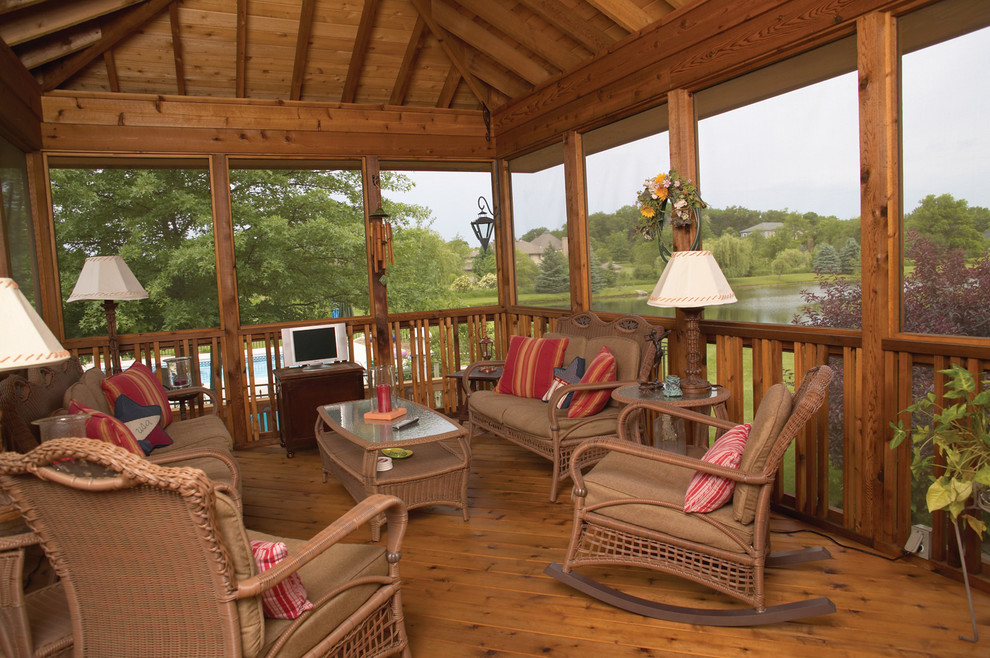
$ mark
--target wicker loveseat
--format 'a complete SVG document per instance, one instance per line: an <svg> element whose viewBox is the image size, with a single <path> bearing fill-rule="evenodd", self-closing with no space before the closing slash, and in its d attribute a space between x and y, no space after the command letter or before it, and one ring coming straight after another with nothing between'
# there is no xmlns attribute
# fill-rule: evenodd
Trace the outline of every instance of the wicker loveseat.
<svg viewBox="0 0 990 658"><path fill-rule="evenodd" d="M78 360L73 358L64 362L42 367L28 369L26 376L11 375L0 382L0 431L5 449L24 453L36 447L39 441L38 429L31 422L66 410L73 399L95 410L113 415L100 384L106 375L96 368L83 372ZM212 481L230 486L235 496L239 498L239 476L237 464L232 455L233 441L223 421L217 414L219 402L214 392L204 388L194 387L172 392L168 396L199 394L211 400L212 408L202 415L182 420L176 419L165 429L173 444L156 448L147 459L155 463L200 468Z"/></svg>
<svg viewBox="0 0 990 658"><path fill-rule="evenodd" d="M467 399L471 439L479 431L487 431L519 445L551 461L553 466L550 494L551 501L555 501L560 482L569 475L570 455L577 446L592 438L617 437L617 422L620 406L611 400L599 413L583 418L568 418L568 409L557 409L557 401L568 394L582 390L611 389L648 379L654 358L654 344L646 339L654 328L642 317L626 315L607 323L591 312L582 313L558 319L552 333L544 334L544 338L568 338L568 343L563 361L565 365L580 355L589 364L602 347L607 347L616 358L616 381L604 383L581 383L564 386L556 390L548 402L491 391L471 391L468 384L473 370L486 365L504 365L505 361L479 361L468 366L462 379ZM593 464L606 453L596 451L585 452L583 465Z"/></svg>

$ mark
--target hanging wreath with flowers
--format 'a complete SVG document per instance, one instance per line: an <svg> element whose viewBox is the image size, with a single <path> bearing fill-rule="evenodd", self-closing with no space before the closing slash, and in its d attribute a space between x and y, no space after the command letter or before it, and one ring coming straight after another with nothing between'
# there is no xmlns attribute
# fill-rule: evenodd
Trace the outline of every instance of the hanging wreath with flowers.
<svg viewBox="0 0 990 658"><path fill-rule="evenodd" d="M699 226L692 249L697 249L700 245L700 213L707 205L701 198L697 188L690 179L682 179L674 169L645 181L644 188L637 197L637 203L640 213L640 220L637 229L646 240L657 239L661 255L665 262L671 253L660 242L660 235L666 221L673 227L688 227L697 222Z"/></svg>

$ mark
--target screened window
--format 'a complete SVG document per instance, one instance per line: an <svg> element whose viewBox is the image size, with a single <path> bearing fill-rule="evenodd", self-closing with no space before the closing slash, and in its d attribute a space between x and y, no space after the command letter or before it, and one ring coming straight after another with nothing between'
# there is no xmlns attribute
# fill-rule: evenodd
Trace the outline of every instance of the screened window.
<svg viewBox="0 0 990 658"><path fill-rule="evenodd" d="M10 274L26 297L37 304L35 296L35 257L30 202L28 191L26 163L24 153L4 139L0 138L0 203L2 203L2 224L6 231L7 243L6 256L9 260Z"/></svg>
<svg viewBox="0 0 990 658"><path fill-rule="evenodd" d="M77 163L53 159L49 162L59 275L63 301L71 294L86 257L120 255L150 296L146 300L120 302L117 311L118 333L143 333L219 326L219 318L210 180L205 161L136 160ZM62 305L67 338L106 335L105 311L99 303L82 301Z"/></svg>
<svg viewBox="0 0 990 658"><path fill-rule="evenodd" d="M949 2L906 17L900 21L901 44L906 51L901 60L904 243L902 328L908 333L990 337L990 260L987 255L990 232L990 190L985 183L990 175L990 130L986 124L984 108L990 103L990 82L985 75L973 74L976 63L990 62L990 27L960 35L950 19L957 14L950 10L959 3ZM932 80L938 80L938 88L948 90L944 100L932 91ZM983 4L976 7L982 14L983 25L990 19L988 8ZM927 46L934 33L944 40ZM965 23L972 26L974 17L967 11Z"/></svg>
<svg viewBox="0 0 990 658"><path fill-rule="evenodd" d="M654 288L664 267L656 241L644 239L637 229L641 217L635 199L647 180L669 169L669 144L667 108L662 106L590 132L583 137L588 196L588 221L592 309L600 312L643 315L673 315L673 310L646 306L645 295Z"/></svg>
<svg viewBox="0 0 990 658"><path fill-rule="evenodd" d="M231 196L241 324L253 324L315 320L368 314L369 297L361 172L358 162L313 163L298 161L230 161Z"/></svg>
<svg viewBox="0 0 990 658"><path fill-rule="evenodd" d="M383 205L393 229L395 263L388 267L386 281L390 312L423 311L494 305L498 303L497 280L494 237L484 252L471 229L471 221L478 217L480 197L485 208L494 211L491 163L459 163L446 165L422 163L384 162L381 166Z"/></svg>
<svg viewBox="0 0 990 658"><path fill-rule="evenodd" d="M515 252L514 256L517 302L522 305L570 308L570 289L565 198L565 187L562 144L557 144L509 162L512 192L512 208Z"/></svg>
<svg viewBox="0 0 990 658"><path fill-rule="evenodd" d="M704 247L712 250L734 290L739 302L705 309L707 319L787 324L792 322L835 327L860 327L860 233L858 89L855 68L855 43L849 38L697 94L696 107L701 118L698 129L701 194L707 203Z"/></svg>

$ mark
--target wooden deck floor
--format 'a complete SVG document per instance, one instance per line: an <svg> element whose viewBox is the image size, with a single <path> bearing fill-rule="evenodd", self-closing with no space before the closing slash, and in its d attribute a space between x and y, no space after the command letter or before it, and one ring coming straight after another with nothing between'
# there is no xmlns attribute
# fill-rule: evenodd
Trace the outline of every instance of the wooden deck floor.
<svg viewBox="0 0 990 658"><path fill-rule="evenodd" d="M960 635L972 636L964 586L927 570L921 562L892 561L837 546L813 533L774 534L775 551L825 544L835 559L773 571L766 577L769 605L824 595L834 600L839 612L825 617L756 628L712 628L651 620L615 609L573 591L541 573L549 561L562 561L571 523L570 499L565 492L557 504L548 503L549 463L488 435L475 441L470 483L470 520L464 523L458 510L442 507L413 510L402 551L403 605L413 653L416 657L515 656L601 657L646 656L800 656L887 655L990 656L990 596L974 591L980 640L976 645L959 639ZM244 512L249 528L305 539L354 504L344 488L332 479L323 485L317 450L302 451L289 460L277 446L238 452L244 479ZM740 605L732 599L675 578L639 570L584 572L632 593L686 606L732 607ZM784 517L772 522L774 531L798 530L805 526ZM353 540L370 542L370 532L360 532Z"/></svg>

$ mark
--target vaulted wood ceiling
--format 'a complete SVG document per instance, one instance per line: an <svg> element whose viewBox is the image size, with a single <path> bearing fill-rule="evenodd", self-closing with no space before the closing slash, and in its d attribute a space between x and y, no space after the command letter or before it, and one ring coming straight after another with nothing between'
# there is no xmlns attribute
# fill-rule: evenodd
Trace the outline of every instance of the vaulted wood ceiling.
<svg viewBox="0 0 990 658"><path fill-rule="evenodd" d="M46 92L54 89L258 99L267 99L492 110L605 50L624 37L697 0L0 0L0 39L9 46Z"/></svg>

